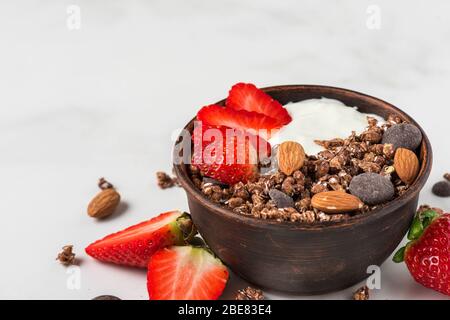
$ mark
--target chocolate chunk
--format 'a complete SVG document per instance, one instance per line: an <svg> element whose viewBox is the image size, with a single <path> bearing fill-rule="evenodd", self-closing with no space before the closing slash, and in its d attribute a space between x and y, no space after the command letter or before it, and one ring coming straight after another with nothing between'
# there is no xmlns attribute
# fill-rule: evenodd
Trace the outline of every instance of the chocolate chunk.
<svg viewBox="0 0 450 320"><path fill-rule="evenodd" d="M440 197L449 197L450 195L450 182L446 181L440 181L435 184L432 189L433 194Z"/></svg>
<svg viewBox="0 0 450 320"><path fill-rule="evenodd" d="M121 299L115 296L109 295L103 295L96 297L91 300L121 300Z"/></svg>
<svg viewBox="0 0 450 320"><path fill-rule="evenodd" d="M422 134L420 130L415 126L411 124L407 123L402 123L393 126L387 129L384 134L382 141L383 144L393 144L395 148L405 148L414 151L420 144L422 140Z"/></svg>
<svg viewBox="0 0 450 320"><path fill-rule="evenodd" d="M387 178L375 173L363 173L353 178L350 184L349 189L351 193L361 199L365 203L369 205L375 205L386 202L390 200L394 197L395 192L394 187L391 181Z"/></svg>
<svg viewBox="0 0 450 320"><path fill-rule="evenodd" d="M294 207L294 202L292 198L284 193L276 189L270 189L269 194L270 198L274 201L278 209L279 208L287 208Z"/></svg>

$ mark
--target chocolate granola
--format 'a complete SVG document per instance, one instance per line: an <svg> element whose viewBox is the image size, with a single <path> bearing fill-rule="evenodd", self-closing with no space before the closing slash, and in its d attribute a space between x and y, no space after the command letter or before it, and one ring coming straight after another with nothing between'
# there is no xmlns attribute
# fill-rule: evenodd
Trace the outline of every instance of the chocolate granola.
<svg viewBox="0 0 450 320"><path fill-rule="evenodd" d="M261 290L250 287L246 287L245 289L239 290L238 289L238 293L236 295L235 300L265 300L265 298L263 293Z"/></svg>
<svg viewBox="0 0 450 320"><path fill-rule="evenodd" d="M366 286L364 286L355 291L353 295L353 300L360 301L362 301L369 300L370 296L370 291L368 287Z"/></svg>
<svg viewBox="0 0 450 320"><path fill-rule="evenodd" d="M354 132L346 139L335 139L324 141L315 141L325 149L317 154L307 156L301 169L288 176L279 171L259 175L254 181L242 182L230 186L224 185L204 176L195 166L191 166L191 176L194 183L206 197L215 202L229 208L237 214L263 219L272 219L278 221L287 221L311 224L315 222L336 221L342 221L354 215L364 214L382 205L366 205L361 209L352 213L327 214L311 206L311 199L315 194L326 191L338 191L349 192L350 183L354 177L362 173L378 173L390 179L394 186L395 190L394 198L399 197L407 191L409 186L400 180L396 174L393 165L393 161L395 150L393 144L381 144L385 130L392 126L403 122L398 116L389 116L385 123L379 125L377 119L368 116L368 128L359 135ZM284 193L288 198L284 197L282 208L276 205L282 200L277 191ZM285 203L294 203L287 208ZM265 167L271 166L264 163Z"/></svg>
<svg viewBox="0 0 450 320"><path fill-rule="evenodd" d="M58 254L56 260L60 261L60 263L66 266L69 266L74 264L75 262L75 254L73 251L73 245L67 245L63 247L61 252L59 253Z"/></svg>
<svg viewBox="0 0 450 320"><path fill-rule="evenodd" d="M178 180L176 177L172 177L168 174L164 172L156 172L156 177L158 186L162 189L166 189L171 188L175 186L179 186Z"/></svg>

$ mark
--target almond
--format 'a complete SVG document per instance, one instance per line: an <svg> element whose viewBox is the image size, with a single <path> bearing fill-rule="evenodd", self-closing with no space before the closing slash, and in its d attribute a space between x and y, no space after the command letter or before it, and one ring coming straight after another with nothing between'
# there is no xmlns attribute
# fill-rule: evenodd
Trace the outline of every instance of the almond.
<svg viewBox="0 0 450 320"><path fill-rule="evenodd" d="M402 148L398 148L395 154L394 159L394 167L400 179L405 183L409 185L413 183L419 172L420 166L418 158L415 153L408 149Z"/></svg>
<svg viewBox="0 0 450 320"><path fill-rule="evenodd" d="M115 211L118 206L120 202L120 194L115 190L114 186L107 181L103 178L100 178L98 185L102 191L95 196L91 201L88 206L88 215L95 218L102 218L106 217L110 215Z"/></svg>
<svg viewBox="0 0 450 320"><path fill-rule="evenodd" d="M326 213L343 213L358 210L363 208L364 204L359 198L353 195L340 191L327 191L316 194L312 197L311 203L313 207Z"/></svg>
<svg viewBox="0 0 450 320"><path fill-rule="evenodd" d="M287 141L282 143L279 147L277 156L279 169L285 174L289 176L295 171L300 169L303 165L305 160L305 152L303 148L299 143L291 141Z"/></svg>

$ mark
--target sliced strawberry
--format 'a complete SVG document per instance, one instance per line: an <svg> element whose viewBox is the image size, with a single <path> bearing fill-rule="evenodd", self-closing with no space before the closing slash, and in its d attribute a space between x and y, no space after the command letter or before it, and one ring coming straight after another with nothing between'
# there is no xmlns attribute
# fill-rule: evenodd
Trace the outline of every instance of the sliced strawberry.
<svg viewBox="0 0 450 320"><path fill-rule="evenodd" d="M212 127L204 125L195 128L193 137L194 141L194 148L192 164L198 167L203 174L222 182L231 185L240 182L245 182L252 179L256 176L257 170L258 159L262 157L266 157L270 156L270 144L263 139L245 132L241 130L237 130L224 127Z"/></svg>
<svg viewBox="0 0 450 320"><path fill-rule="evenodd" d="M118 264L146 268L150 257L150 256L159 249L168 246L185 244L186 240L195 234L195 228L188 214L177 211L172 211L160 215L148 221L143 222L108 236L89 245L85 250L87 254L100 261Z"/></svg>
<svg viewBox="0 0 450 320"><path fill-rule="evenodd" d="M197 119L207 125L214 126L223 126L231 128L249 131L264 137L270 137L270 131L278 129L282 127L282 125L279 121L260 113L242 110L237 110L226 108L216 105L211 105L202 108L197 115ZM268 131L267 134L263 131Z"/></svg>
<svg viewBox="0 0 450 320"><path fill-rule="evenodd" d="M147 285L150 299L153 300L217 300L222 293L226 285L229 275L226 267L206 249L189 246L185 246L179 247L175 246L173 247L161 249L152 256L148 265Z"/></svg>
<svg viewBox="0 0 450 320"><path fill-rule="evenodd" d="M267 94L252 84L239 83L234 85L230 91L226 103L227 108L230 108L236 110L243 110L260 113L275 119L280 127L289 123L293 120L285 108L277 101L272 98Z"/></svg>

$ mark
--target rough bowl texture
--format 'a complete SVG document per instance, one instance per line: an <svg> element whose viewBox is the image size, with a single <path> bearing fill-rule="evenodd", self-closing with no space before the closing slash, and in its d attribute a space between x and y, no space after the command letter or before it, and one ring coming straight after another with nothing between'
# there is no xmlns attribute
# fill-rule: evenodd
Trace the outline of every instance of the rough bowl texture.
<svg viewBox="0 0 450 320"><path fill-rule="evenodd" d="M432 153L429 141L422 129L423 141L420 147L421 170L416 180L405 194L368 214L357 216L345 221L334 223L320 223L309 225L256 219L239 215L210 201L195 187L190 178L187 164L175 165L175 172L187 194L190 209L194 222L207 243L220 259L236 273L256 285L264 288L300 294L318 294L330 292L350 287L368 277L367 267L371 265L381 265L397 247L407 231L417 208L419 193L428 178L432 164ZM390 114L395 114L420 128L418 124L404 112L386 102L367 95L344 89L311 85L289 85L265 88L266 92L283 104L314 98L324 97L337 99L350 106L358 106L362 112L374 113L386 118ZM192 131L193 120L185 128Z"/></svg>

